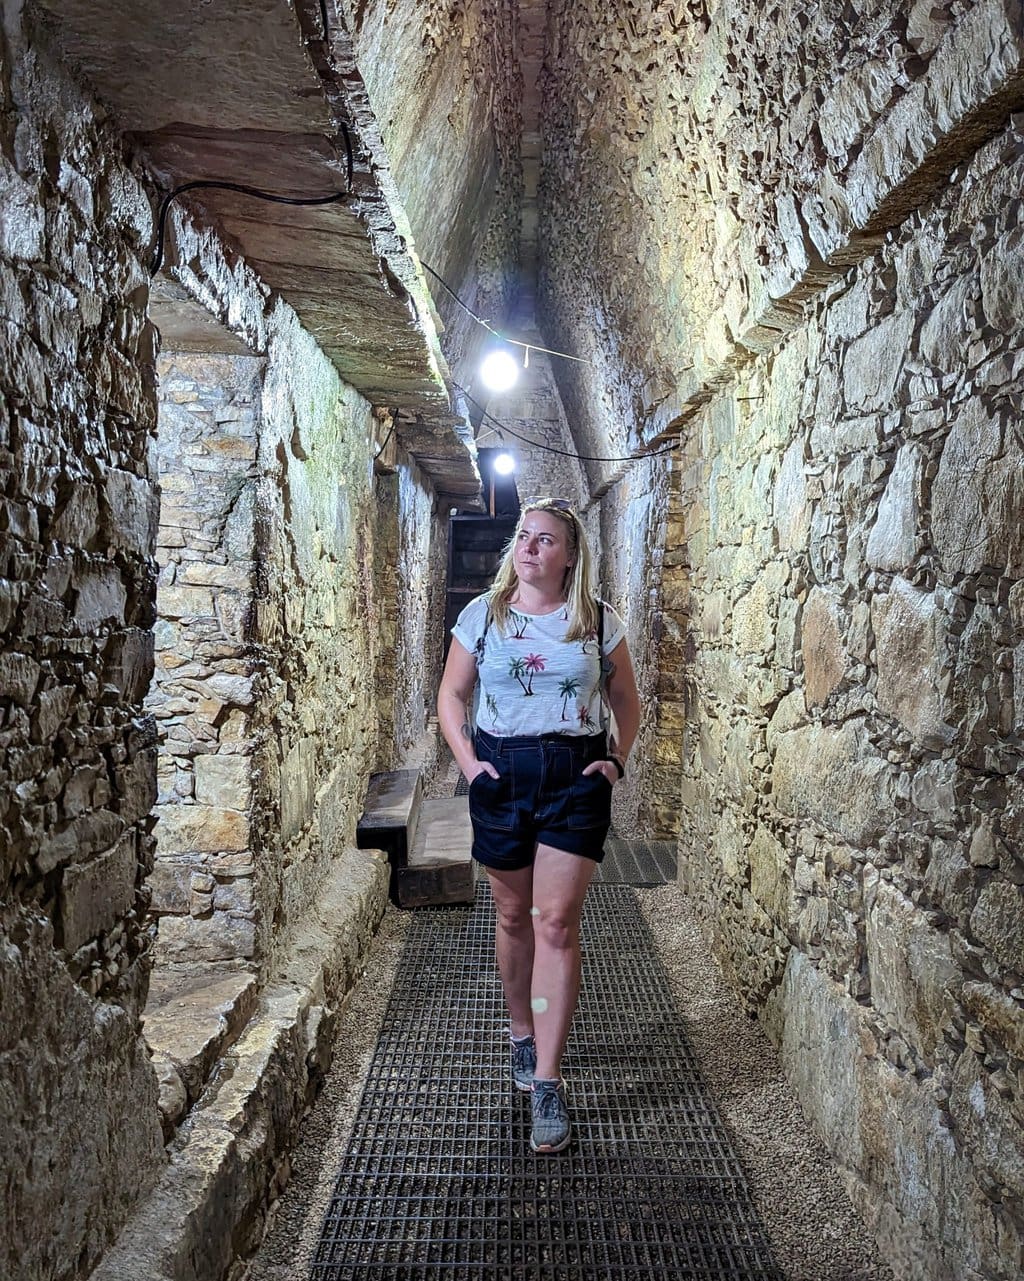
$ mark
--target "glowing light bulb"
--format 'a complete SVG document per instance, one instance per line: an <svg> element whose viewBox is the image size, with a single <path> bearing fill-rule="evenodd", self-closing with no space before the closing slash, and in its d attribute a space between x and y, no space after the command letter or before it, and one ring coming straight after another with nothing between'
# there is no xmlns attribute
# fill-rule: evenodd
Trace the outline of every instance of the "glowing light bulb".
<svg viewBox="0 0 1024 1281"><path fill-rule="evenodd" d="M508 390L518 381L519 365L509 352L503 349L498 349L489 353L484 359L480 368L480 375L486 387L497 394Z"/></svg>
<svg viewBox="0 0 1024 1281"><path fill-rule="evenodd" d="M498 474L504 476L510 475L514 471L516 466L514 457L510 454L506 452L501 452L495 456L493 463L494 471Z"/></svg>

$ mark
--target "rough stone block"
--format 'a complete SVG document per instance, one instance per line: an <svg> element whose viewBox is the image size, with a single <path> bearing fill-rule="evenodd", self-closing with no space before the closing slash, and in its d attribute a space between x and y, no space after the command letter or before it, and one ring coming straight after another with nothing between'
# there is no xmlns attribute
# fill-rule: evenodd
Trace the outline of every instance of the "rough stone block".
<svg viewBox="0 0 1024 1281"><path fill-rule="evenodd" d="M789 857L780 842L762 825L758 826L749 848L750 878L750 891L752 896L771 917L777 925L785 925L789 918L789 904L792 881Z"/></svg>
<svg viewBox="0 0 1024 1281"><path fill-rule="evenodd" d="M317 744L313 738L303 738L292 746L282 762L280 778L281 810L281 840L286 843L295 838L313 819L315 810L317 755Z"/></svg>
<svg viewBox="0 0 1024 1281"><path fill-rule="evenodd" d="M852 720L837 728L813 725L778 734L772 768L772 791L777 809L791 817L809 819L842 836L848 843L862 848L872 846L889 827L894 810L895 770L872 749L862 722Z"/></svg>
<svg viewBox="0 0 1024 1281"><path fill-rule="evenodd" d="M848 666L848 657L845 650L840 601L831 593L817 587L812 590L804 607L801 625L800 644L805 676L806 701L808 706L820 706L841 682Z"/></svg>
<svg viewBox="0 0 1024 1281"><path fill-rule="evenodd" d="M970 1017L982 1027L987 1034L1017 1060L1024 1061L1024 1006L1010 995L988 983L968 981L963 984L962 999L964 1007Z"/></svg>
<svg viewBox="0 0 1024 1281"><path fill-rule="evenodd" d="M156 828L157 849L161 856L169 853L246 851L249 846L249 820L245 814L234 810L206 805L170 804L155 807L154 812L158 820Z"/></svg>
<svg viewBox="0 0 1024 1281"><path fill-rule="evenodd" d="M954 421L947 436L932 489L931 531L945 571L972 574L990 566L1012 578L1024 577L1024 523L1019 519L1024 502L1024 468L1018 447L1004 451L1001 423L990 415L980 398L971 398Z"/></svg>
<svg viewBox="0 0 1024 1281"><path fill-rule="evenodd" d="M878 569L902 572L912 564L921 547L919 529L921 518L923 472L925 457L919 446L909 443L898 451L867 542L866 559L868 564Z"/></svg>
<svg viewBox="0 0 1024 1281"><path fill-rule="evenodd" d="M214 966L205 965L181 970L162 969L157 971L152 980L143 1022L145 1039L150 1048L173 1063L191 1102L197 1098L216 1061L238 1037L256 1009L259 989L255 975L244 971L219 969Z"/></svg>
<svg viewBox="0 0 1024 1281"><path fill-rule="evenodd" d="M950 1108L959 1137L971 1154L974 1163L993 1177L1018 1204L1024 1199L1024 1128L995 1088L977 1057L966 1050L961 1056L953 1077Z"/></svg>
<svg viewBox="0 0 1024 1281"><path fill-rule="evenodd" d="M83 944L110 929L134 903L137 877L137 863L134 832L126 832L112 850L86 863L67 866L62 874L60 899L63 946L67 952L77 951Z"/></svg>
<svg viewBox="0 0 1024 1281"><path fill-rule="evenodd" d="M925 888L931 902L953 920L965 925L975 902L974 877L968 861L959 845L951 842L936 839L931 842L931 852L925 877Z"/></svg>
<svg viewBox="0 0 1024 1281"><path fill-rule="evenodd" d="M98 529L99 519L99 506L96 489L92 483L81 481L72 481L63 505L55 515L50 525L49 533L52 538L71 547L89 549Z"/></svg>
<svg viewBox="0 0 1024 1281"><path fill-rule="evenodd" d="M195 763L195 796L199 803L213 806L245 811L249 808L252 797L252 758L240 755L217 755L197 756Z"/></svg>
<svg viewBox="0 0 1024 1281"><path fill-rule="evenodd" d="M125 703L132 705L141 704L150 687L154 669L154 639L152 633L140 630L112 634L105 653L104 681L119 691Z"/></svg>
<svg viewBox="0 0 1024 1281"><path fill-rule="evenodd" d="M106 569L86 571L76 576L74 583L75 595L73 613L78 628L85 632L90 631L103 624L122 623L126 616L127 592L120 573L115 566Z"/></svg>
<svg viewBox="0 0 1024 1281"><path fill-rule="evenodd" d="M881 881L867 917L867 951L872 1000L875 1007L907 1039L926 1062L931 1062L949 1024L959 993L960 971L952 957L948 934L929 924L925 914L889 884Z"/></svg>
<svg viewBox="0 0 1024 1281"><path fill-rule="evenodd" d="M955 729L944 721L943 700L938 691L941 652L945 636L942 616L937 612L934 594L918 590L902 579L895 578L891 592L873 597L871 604L871 617L875 634L878 671L877 697L880 710L892 715L928 746L941 746L951 739Z"/></svg>
<svg viewBox="0 0 1024 1281"><path fill-rule="evenodd" d="M775 487L773 499L774 520L778 533L779 548L784 551L802 549L805 543L809 527L810 516L804 462L804 443L800 440L793 442L785 452Z"/></svg>
<svg viewBox="0 0 1024 1281"><path fill-rule="evenodd" d="M992 880L981 892L970 923L974 935L1002 967L1016 975L1024 975L1024 888L1002 880Z"/></svg>
<svg viewBox="0 0 1024 1281"><path fill-rule="evenodd" d="M972 332L977 326L976 308L979 285L973 276L960 276L929 311L922 326L920 338L920 351L925 360L943 372L955 368L967 346Z"/></svg>
<svg viewBox="0 0 1024 1281"><path fill-rule="evenodd" d="M42 670L38 661L28 655L14 652L6 652L0 655L0 699L11 701L24 708L31 708Z"/></svg>
<svg viewBox="0 0 1024 1281"><path fill-rule="evenodd" d="M162 617L170 619L193 618L215 618L214 594L210 588L194 586L175 586L160 586L157 595L157 610Z"/></svg>
<svg viewBox="0 0 1024 1281"><path fill-rule="evenodd" d="M149 876L147 883L151 891L151 911L157 914L186 914L189 910L190 883L193 869L191 863L174 861L164 858L156 862Z"/></svg>
<svg viewBox="0 0 1024 1281"><path fill-rule="evenodd" d="M846 352L843 371L843 389L847 405L862 412L887 408L893 402L898 378L905 359L915 321L914 313L905 310L878 322L860 338L851 343Z"/></svg>
<svg viewBox="0 0 1024 1281"><path fill-rule="evenodd" d="M160 960L172 962L214 962L230 960L250 960L255 954L255 922L223 913L217 913L201 919L190 915L165 915L160 918L157 939L157 955Z"/></svg>
<svg viewBox="0 0 1024 1281"><path fill-rule="evenodd" d="M983 313L986 323L1003 334L1019 334L1024 312L1024 246L1016 229L1003 235L983 258L980 267L980 283Z"/></svg>
<svg viewBox="0 0 1024 1281"><path fill-rule="evenodd" d="M772 607L776 594L765 576L761 576L734 606L732 632L735 648L742 654L756 654L763 655L771 652L775 644L775 629Z"/></svg>
<svg viewBox="0 0 1024 1281"><path fill-rule="evenodd" d="M247 566L213 564L201 561L186 563L179 574L177 582L188 585L196 585L232 589L242 592L250 592L253 586L252 569Z"/></svg>
<svg viewBox="0 0 1024 1281"><path fill-rule="evenodd" d="M143 556L149 556L155 546L158 525L159 499L151 480L114 467L105 474L103 488L105 512L103 532L110 546Z"/></svg>

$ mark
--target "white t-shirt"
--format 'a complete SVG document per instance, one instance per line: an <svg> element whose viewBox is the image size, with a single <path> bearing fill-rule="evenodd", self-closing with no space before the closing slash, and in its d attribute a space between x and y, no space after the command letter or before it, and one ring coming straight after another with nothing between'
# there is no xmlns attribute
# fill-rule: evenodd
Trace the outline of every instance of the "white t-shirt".
<svg viewBox="0 0 1024 1281"><path fill-rule="evenodd" d="M507 633L503 635L493 618L487 627L487 597L482 595L473 599L461 612L451 632L469 653L476 655L480 688L476 718L477 727L498 737L559 733L576 736L594 735L602 729L601 669L596 630L585 641L565 641L569 615L565 604L550 614L532 615L510 606ZM603 654L609 655L623 638L625 630L621 619L611 607L600 601L604 611Z"/></svg>

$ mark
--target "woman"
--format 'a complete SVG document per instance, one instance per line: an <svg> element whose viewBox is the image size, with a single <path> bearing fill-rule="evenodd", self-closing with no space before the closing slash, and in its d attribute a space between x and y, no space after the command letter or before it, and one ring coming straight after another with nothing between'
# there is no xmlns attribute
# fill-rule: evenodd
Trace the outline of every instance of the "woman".
<svg viewBox="0 0 1024 1281"><path fill-rule="evenodd" d="M552 1154L568 1146L571 1131L560 1065L580 987L579 925L584 897L609 829L612 788L621 777L639 725L639 698L621 619L592 593L590 554L582 524L564 499L536 499L526 504L490 591L467 604L456 623L438 699L439 725L468 783L474 858L486 868L496 908L496 956L511 1024L513 1082L518 1089L532 1092L532 1150ZM615 718L615 739L609 743L602 728L602 692ZM476 732L472 727L469 709L478 680L480 684Z"/></svg>

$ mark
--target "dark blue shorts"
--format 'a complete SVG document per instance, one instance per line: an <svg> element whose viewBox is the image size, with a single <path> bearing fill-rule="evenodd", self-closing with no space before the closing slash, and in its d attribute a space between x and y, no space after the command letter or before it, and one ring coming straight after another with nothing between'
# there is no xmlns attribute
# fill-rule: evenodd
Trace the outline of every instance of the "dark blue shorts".
<svg viewBox="0 0 1024 1281"><path fill-rule="evenodd" d="M483 770L469 784L469 806L474 835L472 856L483 865L498 870L516 870L532 865L537 844L542 844L599 862L603 859L603 846L610 825L612 785L599 770L585 777L582 772L586 765L607 756L606 735L571 736L555 734L533 737L494 737L478 729L475 740L478 760L491 762L501 777L494 779Z"/></svg>

